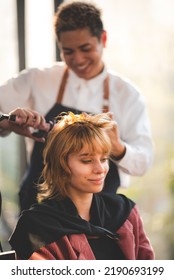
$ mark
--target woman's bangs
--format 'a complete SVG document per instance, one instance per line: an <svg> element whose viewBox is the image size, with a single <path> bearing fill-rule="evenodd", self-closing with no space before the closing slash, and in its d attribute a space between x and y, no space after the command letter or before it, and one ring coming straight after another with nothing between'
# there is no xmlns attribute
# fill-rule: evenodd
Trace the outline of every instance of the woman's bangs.
<svg viewBox="0 0 174 280"><path fill-rule="evenodd" d="M96 130L94 134L94 130L88 127L81 127L81 129L76 130L76 134L74 131L74 134L70 137L68 142L68 146L71 147L69 150L70 153L78 152L77 153L81 151L83 147L87 146L89 151L89 153L94 154L94 153L109 154L111 149L111 145L109 137L104 133L104 134Z"/></svg>
<svg viewBox="0 0 174 280"><path fill-rule="evenodd" d="M89 148L89 152L92 154L96 153L101 154L108 154L110 153L111 147L110 142L105 139L98 137L100 136L96 136L92 139L87 139L89 140L85 143L87 144Z"/></svg>

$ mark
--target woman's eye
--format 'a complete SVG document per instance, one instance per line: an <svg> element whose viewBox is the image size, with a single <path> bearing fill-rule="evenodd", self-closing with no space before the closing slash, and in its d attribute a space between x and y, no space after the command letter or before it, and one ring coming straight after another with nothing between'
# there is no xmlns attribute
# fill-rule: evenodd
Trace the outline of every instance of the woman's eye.
<svg viewBox="0 0 174 280"><path fill-rule="evenodd" d="M83 48L82 50L83 52L87 52L91 51L91 48Z"/></svg>
<svg viewBox="0 0 174 280"><path fill-rule="evenodd" d="M90 160L82 160L82 163L89 163L93 160L88 159Z"/></svg>
<svg viewBox="0 0 174 280"><path fill-rule="evenodd" d="M63 53L65 55L70 55L74 52L71 50L64 50Z"/></svg>

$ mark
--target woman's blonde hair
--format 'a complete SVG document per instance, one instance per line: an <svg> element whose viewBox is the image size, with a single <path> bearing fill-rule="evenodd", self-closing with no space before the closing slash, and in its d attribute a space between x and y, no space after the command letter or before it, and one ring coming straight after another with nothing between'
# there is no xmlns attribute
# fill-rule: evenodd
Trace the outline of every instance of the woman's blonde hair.
<svg viewBox="0 0 174 280"><path fill-rule="evenodd" d="M112 127L113 123L107 113L92 115L84 113L80 114L74 114L71 112L63 115L59 115L57 119L60 119L54 127L50 132L48 136L46 145L43 152L44 164L44 168L42 173L43 183L39 185L38 201L51 198L63 198L67 196L66 190L71 176L71 172L68 166L68 158L70 154L80 152L83 147L87 144L91 153L98 151L105 153L109 155L111 148L111 143L106 131Z"/></svg>

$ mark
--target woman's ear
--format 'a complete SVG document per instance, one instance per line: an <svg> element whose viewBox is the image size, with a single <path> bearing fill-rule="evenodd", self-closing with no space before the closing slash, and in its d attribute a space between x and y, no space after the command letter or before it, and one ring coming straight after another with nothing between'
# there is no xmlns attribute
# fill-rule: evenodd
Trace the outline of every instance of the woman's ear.
<svg viewBox="0 0 174 280"><path fill-rule="evenodd" d="M101 40L104 48L106 47L107 37L107 32L104 30L101 36Z"/></svg>

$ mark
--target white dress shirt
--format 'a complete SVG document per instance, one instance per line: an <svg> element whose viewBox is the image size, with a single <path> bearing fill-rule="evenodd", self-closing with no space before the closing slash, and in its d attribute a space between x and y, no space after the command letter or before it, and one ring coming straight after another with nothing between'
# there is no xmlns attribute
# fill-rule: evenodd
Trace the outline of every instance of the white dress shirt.
<svg viewBox="0 0 174 280"><path fill-rule="evenodd" d="M103 86L104 80L109 74L109 109L113 114L113 119L117 122L121 139L126 144L126 155L119 161L114 161L118 168L122 187L127 187L129 184L129 175L138 176L144 175L152 164L153 156L153 145L150 126L145 105L145 99L130 82L105 68L103 72L96 77L89 80L85 80L78 77L75 73L70 70L62 102L62 105L83 111L94 113L101 113L103 104ZM16 76L12 78L0 87L0 112L7 113L18 107L27 107L37 111L45 116L50 109L55 104L64 69L64 62L58 62L47 68L40 69L36 68L24 70Z"/></svg>

